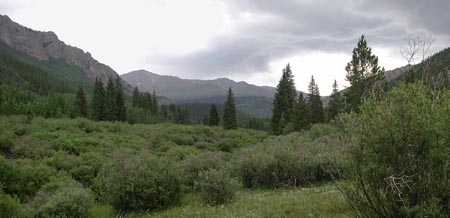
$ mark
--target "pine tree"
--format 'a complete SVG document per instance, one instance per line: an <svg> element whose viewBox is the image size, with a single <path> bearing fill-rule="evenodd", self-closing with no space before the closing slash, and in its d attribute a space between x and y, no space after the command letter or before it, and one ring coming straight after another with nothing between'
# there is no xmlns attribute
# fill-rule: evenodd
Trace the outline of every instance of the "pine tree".
<svg viewBox="0 0 450 218"><path fill-rule="evenodd" d="M306 101L303 96L303 93L300 93L299 98L296 104L294 111L293 123L293 127L295 131L307 130L311 127L312 117L312 113L311 109L309 105Z"/></svg>
<svg viewBox="0 0 450 218"><path fill-rule="evenodd" d="M363 98L368 95L374 90L377 92L384 91L386 87L386 84L384 76L384 69L381 69L378 65L378 57L372 54L372 51L368 44L363 34L357 43L357 47L353 49L352 59L346 66L347 75L346 76L346 80L350 82L351 85L349 89L345 94L346 100L346 110L358 112L361 103Z"/></svg>
<svg viewBox="0 0 450 218"><path fill-rule="evenodd" d="M151 111L153 114L157 114L158 112L158 104L157 99L156 92L157 91L153 90L151 101L152 102L151 105Z"/></svg>
<svg viewBox="0 0 450 218"><path fill-rule="evenodd" d="M236 109L234 101L234 99L231 87L230 87L228 91L227 99L224 105L223 125L225 130L233 129L237 129L236 113Z"/></svg>
<svg viewBox="0 0 450 218"><path fill-rule="evenodd" d="M85 94L81 85L79 85L78 90L76 96L76 103L78 111L81 116L86 117L87 115L87 106Z"/></svg>
<svg viewBox="0 0 450 218"><path fill-rule="evenodd" d="M125 102L123 88L119 76L117 76L115 86L115 99L116 97L115 104L116 102L115 116L116 120L124 122L127 120L126 113Z"/></svg>
<svg viewBox="0 0 450 218"><path fill-rule="evenodd" d="M276 93L274 98L272 111L273 113L271 123L272 130L273 134L278 135L282 134L286 124L290 122L294 107L296 98L296 90L294 82L293 75L290 68L289 63L284 70L283 68L283 74L277 87Z"/></svg>
<svg viewBox="0 0 450 218"><path fill-rule="evenodd" d="M328 105L328 120L332 120L336 115L344 111L344 100L342 97L340 92L339 91L338 86L336 80L335 80L332 87L333 89Z"/></svg>
<svg viewBox="0 0 450 218"><path fill-rule="evenodd" d="M218 126L220 123L220 118L215 104L212 104L211 106L209 118L209 125L212 126Z"/></svg>
<svg viewBox="0 0 450 218"><path fill-rule="evenodd" d="M324 117L323 106L320 96L319 88L315 81L313 76L312 75L311 80L311 81L308 88L309 89L308 100L312 113L312 123L319 123L324 121Z"/></svg>
<svg viewBox="0 0 450 218"><path fill-rule="evenodd" d="M139 88L135 87L132 94L132 107L138 107L139 105L140 94L138 89Z"/></svg>
<svg viewBox="0 0 450 218"><path fill-rule="evenodd" d="M94 94L92 100L92 117L93 119L98 121L105 120L105 91L101 79L96 78L96 80L94 84Z"/></svg>
<svg viewBox="0 0 450 218"><path fill-rule="evenodd" d="M116 113L117 115L116 109L117 111L116 96L116 88L112 78L110 77L107 84L105 98L105 106L104 110L105 116L105 120L109 121L113 121L117 120Z"/></svg>

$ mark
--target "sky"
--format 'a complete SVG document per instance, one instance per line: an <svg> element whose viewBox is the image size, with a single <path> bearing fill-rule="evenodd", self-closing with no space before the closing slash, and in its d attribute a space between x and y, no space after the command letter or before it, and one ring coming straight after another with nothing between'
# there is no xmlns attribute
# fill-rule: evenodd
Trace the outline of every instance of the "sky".
<svg viewBox="0 0 450 218"><path fill-rule="evenodd" d="M172 75L190 79L212 79L225 77L258 85L276 86L281 76L282 69L290 62L298 90L306 91L312 75L318 84L322 95L330 95L332 82L336 79L341 89L347 86L345 66L351 59L351 54L360 36L364 34L375 55L379 56L379 64L388 70L403 66L407 63L400 53L400 48L409 34L432 34L434 39L433 50L437 51L450 45L450 0L444 0L240 0L75 0L0 0L0 13L8 16L15 21L34 30L55 32L62 41L91 53L94 58L111 67L121 75L134 70L144 69L162 75Z"/></svg>

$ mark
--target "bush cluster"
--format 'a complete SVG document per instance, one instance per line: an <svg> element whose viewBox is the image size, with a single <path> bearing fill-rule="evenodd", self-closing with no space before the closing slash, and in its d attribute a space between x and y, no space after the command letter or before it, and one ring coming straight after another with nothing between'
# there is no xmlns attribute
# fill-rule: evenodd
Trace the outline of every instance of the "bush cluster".
<svg viewBox="0 0 450 218"><path fill-rule="evenodd" d="M180 197L180 183L179 175L175 170L171 163L160 158L149 156L144 156L130 155L123 151L116 153L111 164L105 165L101 170L96 180L95 185L101 200L112 205L116 210L121 212L140 211L144 211L165 208L172 205L178 201Z"/></svg>

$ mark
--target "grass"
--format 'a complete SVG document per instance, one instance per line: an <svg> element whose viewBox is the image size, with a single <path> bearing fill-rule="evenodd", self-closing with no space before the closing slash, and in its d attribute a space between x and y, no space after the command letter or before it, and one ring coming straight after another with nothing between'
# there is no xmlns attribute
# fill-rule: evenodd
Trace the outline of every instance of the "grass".
<svg viewBox="0 0 450 218"><path fill-rule="evenodd" d="M212 207L203 204L198 194L191 194L187 195L182 199L181 206L171 208L167 210L152 213L144 215L136 215L132 217L159 218L195 218L253 218L283 218L294 217L298 218L307 217L328 217L337 218L350 217L350 209L342 195L338 192L333 184L327 184L316 187L302 188L295 188L271 190L252 190L246 189L239 192L233 201L227 204Z"/></svg>

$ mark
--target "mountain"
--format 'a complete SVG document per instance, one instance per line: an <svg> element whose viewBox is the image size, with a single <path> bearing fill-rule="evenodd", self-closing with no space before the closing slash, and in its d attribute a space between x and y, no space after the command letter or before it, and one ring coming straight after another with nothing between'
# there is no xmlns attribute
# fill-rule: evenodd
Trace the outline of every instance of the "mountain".
<svg viewBox="0 0 450 218"><path fill-rule="evenodd" d="M157 94L163 96L170 98L174 103L181 104L189 104L196 103L209 104L214 103L219 104L223 104L228 88L231 87L235 96L236 105L238 110L251 116L260 117L267 117L271 116L272 100L275 92L275 88L266 86L258 86L242 82L237 82L226 78L222 78L211 80L200 80L182 79L178 77L160 75L143 70L140 70L121 75L124 80L133 86L137 87L142 91L151 91L156 90Z"/></svg>
<svg viewBox="0 0 450 218"><path fill-rule="evenodd" d="M226 78L222 78L211 80L200 80L182 79L178 77L160 75L143 70L137 70L120 76L130 84L137 87L143 91L149 91L156 90L157 93L172 99L176 101L181 100L197 99L201 98L226 95L225 94L230 86L231 87L236 97L253 96L260 96L269 98L273 98L275 91L275 89L271 87L262 87L246 83L247 82L236 82Z"/></svg>
<svg viewBox="0 0 450 218"><path fill-rule="evenodd" d="M27 61L29 65L32 62L37 63L56 62L63 63L71 67L76 68L80 71L85 74L86 77L93 81L97 77L106 82L109 77L115 78L118 74L113 69L106 65L99 62L93 58L89 52L85 52L78 48L65 44L63 41L59 40L56 34L52 32L46 32L36 31L21 25L11 20L8 16L0 15L0 42L3 44L2 47L8 47L18 51L21 56L27 55ZM70 72L64 71L59 72L60 76L70 78ZM123 84L127 91L131 91L131 85Z"/></svg>

